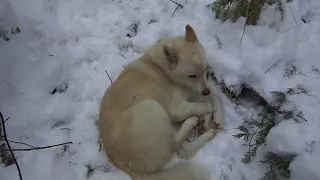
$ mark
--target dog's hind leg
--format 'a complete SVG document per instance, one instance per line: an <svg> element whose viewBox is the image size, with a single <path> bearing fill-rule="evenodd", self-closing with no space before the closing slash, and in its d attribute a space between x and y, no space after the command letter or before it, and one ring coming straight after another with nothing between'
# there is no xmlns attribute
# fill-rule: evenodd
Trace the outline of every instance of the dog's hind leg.
<svg viewBox="0 0 320 180"><path fill-rule="evenodd" d="M171 119L175 122L182 122L186 120L188 118L194 116L204 116L205 122L205 123L209 123L210 120L212 115L212 107L211 103L207 102L192 102L184 101L182 102L172 109L172 115L175 117Z"/></svg>
<svg viewBox="0 0 320 180"><path fill-rule="evenodd" d="M184 159L188 160L195 156L198 151L203 147L204 147L207 142L208 142L215 136L216 132L214 129L209 129L208 131L203 134L196 140L190 143L189 142L185 142L183 143L181 148L177 151L178 156Z"/></svg>
<svg viewBox="0 0 320 180"><path fill-rule="evenodd" d="M197 124L199 119L197 118L199 117L193 116L185 120L185 122L183 123L178 131L175 136L176 142L179 146L184 142L186 141L186 140L189 136L192 130Z"/></svg>

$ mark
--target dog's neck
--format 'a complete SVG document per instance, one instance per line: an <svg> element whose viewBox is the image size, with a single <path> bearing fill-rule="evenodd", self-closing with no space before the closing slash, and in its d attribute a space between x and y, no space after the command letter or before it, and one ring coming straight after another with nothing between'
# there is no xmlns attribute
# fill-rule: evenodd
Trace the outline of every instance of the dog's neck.
<svg viewBox="0 0 320 180"><path fill-rule="evenodd" d="M162 46L160 47L153 47L156 49L151 49L151 50L146 52L146 55L150 57L149 60L157 66L169 77L170 77L170 65L168 61L167 62L166 57L162 50Z"/></svg>
<svg viewBox="0 0 320 180"><path fill-rule="evenodd" d="M164 64L158 62L161 60L160 58L160 60L155 58L155 57L148 54L146 54L143 59L144 60L142 60L145 65L147 65L147 67L145 68L152 69L153 72L160 76L165 77L170 81L171 81L169 74L168 74L169 72L164 69L166 69Z"/></svg>
<svg viewBox="0 0 320 180"><path fill-rule="evenodd" d="M144 65L142 66L138 66L140 70L145 72L146 71L150 71L154 72L150 74L156 74L163 77L164 76L169 77L166 71L164 71L163 67L161 67L155 60L154 62L154 57L147 53L140 58L139 59L138 63L140 64L141 63ZM141 68L142 67L144 68Z"/></svg>

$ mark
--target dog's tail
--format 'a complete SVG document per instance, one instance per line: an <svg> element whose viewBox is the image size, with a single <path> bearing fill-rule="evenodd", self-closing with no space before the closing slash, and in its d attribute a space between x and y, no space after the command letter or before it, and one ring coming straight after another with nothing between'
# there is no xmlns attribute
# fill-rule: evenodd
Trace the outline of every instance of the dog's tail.
<svg viewBox="0 0 320 180"><path fill-rule="evenodd" d="M209 169L205 166L194 162L189 161L186 163L177 164L170 169L165 170L155 173L133 178L133 180L210 180L211 178L211 174Z"/></svg>

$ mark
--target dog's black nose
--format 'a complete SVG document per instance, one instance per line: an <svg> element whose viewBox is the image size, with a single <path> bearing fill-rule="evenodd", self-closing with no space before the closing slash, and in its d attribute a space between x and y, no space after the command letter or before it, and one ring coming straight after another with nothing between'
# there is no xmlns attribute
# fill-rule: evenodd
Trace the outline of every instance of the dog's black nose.
<svg viewBox="0 0 320 180"><path fill-rule="evenodd" d="M205 97L206 96L210 95L211 91L210 93L210 89L206 88L202 91L202 93Z"/></svg>

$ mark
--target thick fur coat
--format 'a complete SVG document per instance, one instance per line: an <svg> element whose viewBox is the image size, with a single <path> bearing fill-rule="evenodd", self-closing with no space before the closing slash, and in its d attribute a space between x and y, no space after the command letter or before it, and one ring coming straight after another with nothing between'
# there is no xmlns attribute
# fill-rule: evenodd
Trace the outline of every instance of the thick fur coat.
<svg viewBox="0 0 320 180"><path fill-rule="evenodd" d="M187 24L184 36L172 37L158 42L145 52L143 56L135 60L126 66L119 76L107 90L101 102L99 122L100 133L103 146L110 160L115 166L129 174L133 180L210 180L210 172L207 168L191 161L179 164L170 169L164 169L165 165L169 163L174 153L187 160L191 158L209 141L214 137L216 131L208 127L212 116L214 107L218 107L218 111L222 110L216 101L208 101L194 102L190 101L196 94L205 97L211 93L207 83L207 63L204 49L191 26ZM186 141L193 128L197 125L199 120L203 120L206 131L196 140L192 142ZM215 121L219 126L222 116L222 111L219 116L215 116ZM173 127L173 123L182 123L178 131Z"/></svg>

